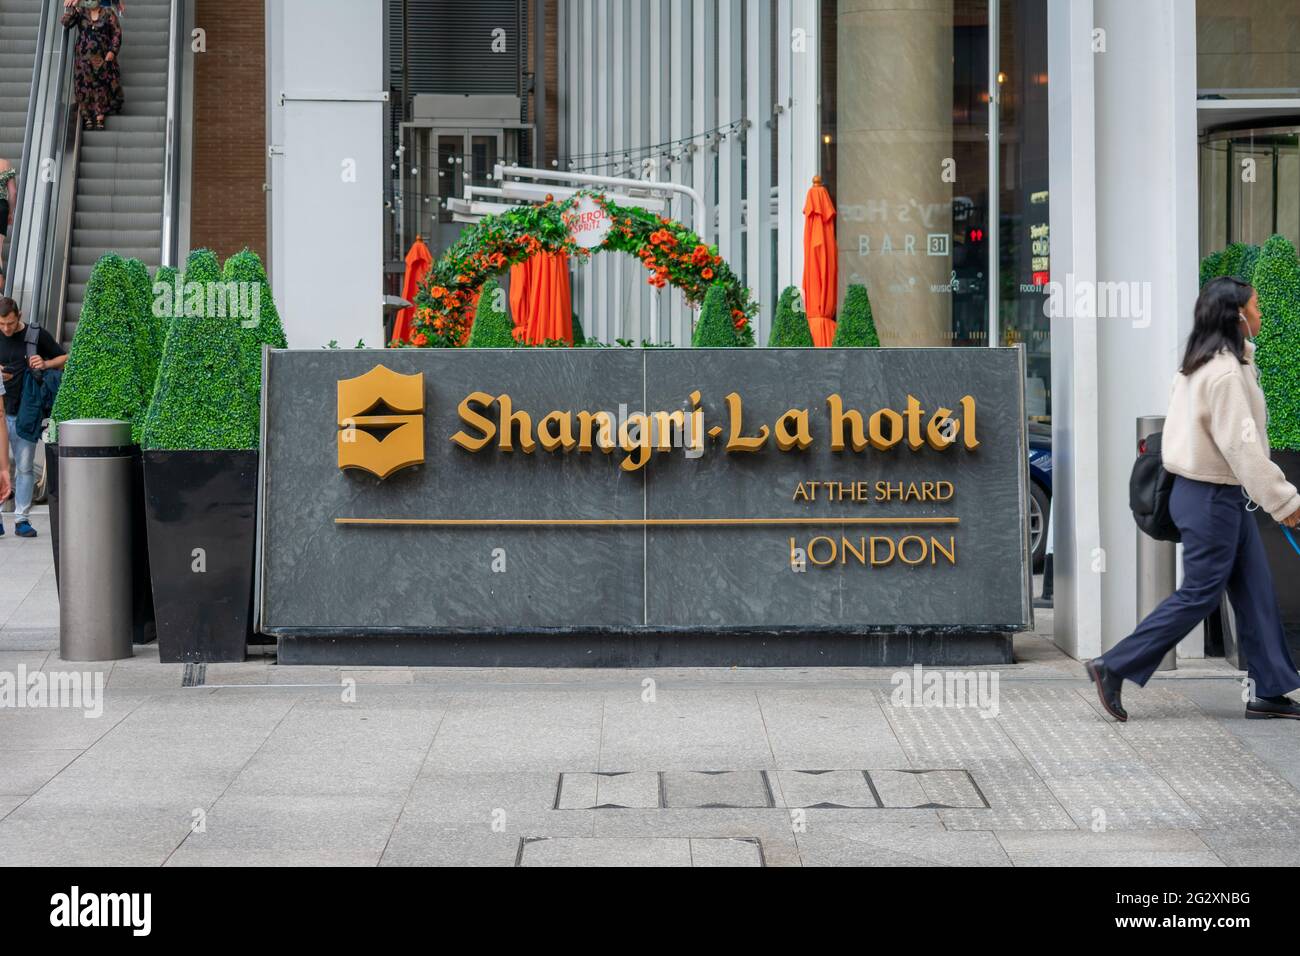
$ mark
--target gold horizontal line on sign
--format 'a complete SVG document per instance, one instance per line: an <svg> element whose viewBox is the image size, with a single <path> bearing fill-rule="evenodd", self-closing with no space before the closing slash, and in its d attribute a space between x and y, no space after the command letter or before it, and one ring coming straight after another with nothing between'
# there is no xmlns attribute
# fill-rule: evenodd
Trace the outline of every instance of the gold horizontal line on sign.
<svg viewBox="0 0 1300 956"><path fill-rule="evenodd" d="M697 526L783 525L790 526L835 524L850 525L958 524L960 519L956 517L903 517L891 518L869 517L783 518L662 518L620 519L440 519L400 518L353 518L339 517L334 519L337 525L451 527L496 527L507 526L530 527L630 527Z"/></svg>

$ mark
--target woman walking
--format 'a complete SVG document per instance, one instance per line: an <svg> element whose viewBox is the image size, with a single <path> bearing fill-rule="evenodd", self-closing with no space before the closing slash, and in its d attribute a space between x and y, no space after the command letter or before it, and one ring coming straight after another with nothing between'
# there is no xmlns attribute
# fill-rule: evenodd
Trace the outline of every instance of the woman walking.
<svg viewBox="0 0 1300 956"><path fill-rule="evenodd" d="M1182 586L1144 619L1129 637L1085 665L1105 710L1121 722L1128 719L1120 698L1124 678L1144 686L1166 653L1218 606L1225 588L1230 597L1252 688L1246 718L1300 718L1300 706L1285 695L1300 686L1300 676L1289 652L1260 532L1253 511L1259 507L1286 527L1300 526L1300 492L1271 460L1266 429L1267 408L1254 361L1254 338L1262 327L1257 295L1250 285L1230 276L1209 281L1196 301L1194 326L1174 385L1162 440L1163 465L1175 477L1170 499L1170 513L1182 536L1184 573Z"/></svg>
<svg viewBox="0 0 1300 956"><path fill-rule="evenodd" d="M77 27L78 31L75 52L74 76L76 96L84 129L104 129L106 115L122 111L123 95L118 57L122 39L122 31L111 0L63 0L68 9L61 21L65 28Z"/></svg>

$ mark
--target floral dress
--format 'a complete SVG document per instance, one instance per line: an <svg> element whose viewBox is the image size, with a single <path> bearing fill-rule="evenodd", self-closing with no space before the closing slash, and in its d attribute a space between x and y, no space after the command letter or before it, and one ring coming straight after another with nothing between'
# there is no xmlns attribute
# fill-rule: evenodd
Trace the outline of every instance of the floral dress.
<svg viewBox="0 0 1300 956"><path fill-rule="evenodd" d="M122 40L122 31L116 16L108 10L103 10L97 19L92 19L88 10L75 6L64 14L61 21L65 28L78 27L78 34L75 49L74 82L76 99L83 117L92 118L120 112L124 103L118 56ZM111 62L105 58L110 51L114 55Z"/></svg>

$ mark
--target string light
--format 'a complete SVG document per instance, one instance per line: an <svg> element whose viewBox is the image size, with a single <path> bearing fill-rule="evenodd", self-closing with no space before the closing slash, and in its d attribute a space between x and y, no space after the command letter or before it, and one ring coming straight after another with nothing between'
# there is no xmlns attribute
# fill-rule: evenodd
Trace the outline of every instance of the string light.
<svg viewBox="0 0 1300 956"><path fill-rule="evenodd" d="M733 135L743 138L749 122L741 119L680 138L644 147L631 148L611 159L611 154L603 151L570 155L567 168L576 172L592 172L604 170L637 170L645 160L649 159L668 167L675 161L681 163L683 152L694 154L703 146L716 149L720 143L729 140Z"/></svg>

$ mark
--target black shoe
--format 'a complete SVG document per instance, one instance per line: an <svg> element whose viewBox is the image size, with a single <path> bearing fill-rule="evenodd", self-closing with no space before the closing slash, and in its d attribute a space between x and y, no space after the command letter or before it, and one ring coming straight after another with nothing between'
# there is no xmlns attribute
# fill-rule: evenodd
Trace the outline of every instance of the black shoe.
<svg viewBox="0 0 1300 956"><path fill-rule="evenodd" d="M1110 672L1097 658L1084 663L1090 678L1096 686L1100 702L1105 710L1119 722L1126 722L1129 716L1121 704L1121 693L1123 678Z"/></svg>
<svg viewBox="0 0 1300 956"><path fill-rule="evenodd" d="M1250 719L1260 719L1281 718L1300 719L1300 705L1285 695L1273 697L1264 697L1251 700L1246 705L1245 718Z"/></svg>

